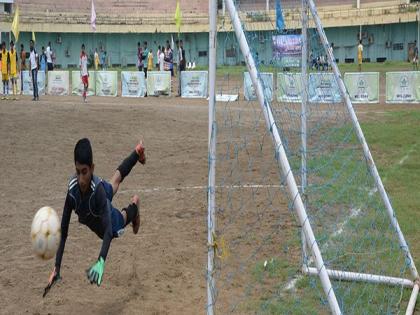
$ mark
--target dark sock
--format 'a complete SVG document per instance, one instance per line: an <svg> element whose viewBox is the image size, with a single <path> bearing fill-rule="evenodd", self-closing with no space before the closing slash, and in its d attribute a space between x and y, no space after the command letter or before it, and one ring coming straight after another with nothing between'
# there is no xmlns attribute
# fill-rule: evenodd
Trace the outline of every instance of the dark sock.
<svg viewBox="0 0 420 315"><path fill-rule="evenodd" d="M126 176L130 173L131 169L135 166L139 159L139 157L136 151L133 151L120 165L120 166L116 169L120 171L121 175L121 182L123 181Z"/></svg>
<svg viewBox="0 0 420 315"><path fill-rule="evenodd" d="M126 212L127 216L126 225L130 224L134 219L137 216L138 212L138 208L136 204L131 204L126 208L121 209Z"/></svg>

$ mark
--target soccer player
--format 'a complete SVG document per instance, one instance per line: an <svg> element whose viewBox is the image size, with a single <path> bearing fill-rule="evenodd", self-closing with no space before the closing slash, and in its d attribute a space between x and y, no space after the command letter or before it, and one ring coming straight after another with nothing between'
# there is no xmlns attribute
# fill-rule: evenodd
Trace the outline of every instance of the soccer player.
<svg viewBox="0 0 420 315"><path fill-rule="evenodd" d="M82 44L81 49L81 53L79 63L81 80L84 86L83 94L82 97L84 102L86 103L87 101L87 94L89 83L89 73L87 68L88 58L86 53L85 52L85 46L86 45Z"/></svg>
<svg viewBox="0 0 420 315"><path fill-rule="evenodd" d="M60 269L68 231L72 209L77 214L79 222L87 226L99 237L103 240L97 261L87 270L87 277L91 284L97 284L99 287L102 282L106 258L112 239L121 236L125 227L131 223L134 234L138 233L140 225L139 204L139 197L135 194L131 199L131 203L120 211L116 209L112 206L111 202L119 187L124 179L138 162L145 164L146 160L145 149L141 141L135 149L121 164L115 172L110 182L108 182L94 175L94 165L91 144L87 138L83 138L78 141L74 150L74 158L76 174L71 177L68 184L68 190L65 201L61 224L61 241L56 256L55 266L49 278L46 290L56 281L60 279Z"/></svg>
<svg viewBox="0 0 420 315"><path fill-rule="evenodd" d="M38 86L37 80L38 74L38 55L35 49L34 44L34 42L31 38L30 43L30 52L29 65L30 71L29 73L32 79L33 87L33 101L39 101Z"/></svg>
<svg viewBox="0 0 420 315"><path fill-rule="evenodd" d="M9 59L10 61L10 78L12 86L13 95L13 99L16 100L17 98L17 87L18 67L18 55L16 50L14 46L14 42L12 40L10 43Z"/></svg>
<svg viewBox="0 0 420 315"><path fill-rule="evenodd" d="M3 88L3 95L2 100L7 99L7 97L9 93L9 79L10 61L10 57L9 53L6 49L6 44L3 40L0 55L1 65L1 69Z"/></svg>
<svg viewBox="0 0 420 315"><path fill-rule="evenodd" d="M149 49L148 49L147 45L147 41L144 41L144 48L142 58L144 61L144 68L145 78L147 78L148 64ZM152 67L148 69L151 69L152 71Z"/></svg>

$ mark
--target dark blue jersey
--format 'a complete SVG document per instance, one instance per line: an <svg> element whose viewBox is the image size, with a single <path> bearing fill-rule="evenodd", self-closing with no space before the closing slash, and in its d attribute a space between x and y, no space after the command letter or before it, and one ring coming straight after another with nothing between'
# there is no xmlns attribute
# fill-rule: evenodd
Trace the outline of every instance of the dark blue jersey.
<svg viewBox="0 0 420 315"><path fill-rule="evenodd" d="M61 242L56 257L56 262L55 266L59 271L66 241L68 233L69 224L72 211L73 209L78 216L78 221L87 226L99 237L104 240L103 241L99 256L105 260L108 252L111 241L113 237L111 218L111 202L107 199L102 179L93 174L88 192L83 196L81 192L75 174L69 181L67 194L65 202L61 224Z"/></svg>

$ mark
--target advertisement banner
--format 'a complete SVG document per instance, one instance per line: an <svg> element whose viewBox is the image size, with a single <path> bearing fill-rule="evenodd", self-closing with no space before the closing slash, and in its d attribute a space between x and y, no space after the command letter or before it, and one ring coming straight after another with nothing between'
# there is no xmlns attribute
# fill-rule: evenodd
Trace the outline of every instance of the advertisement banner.
<svg viewBox="0 0 420 315"><path fill-rule="evenodd" d="M122 93L122 97L144 97L146 93L146 86L145 73L142 71L135 71L131 72L127 71L122 71L121 74Z"/></svg>
<svg viewBox="0 0 420 315"><path fill-rule="evenodd" d="M265 98L271 102L273 99L273 73L259 73L262 81L263 89ZM252 100L256 100L257 98L255 90L253 86L252 81L250 77L249 72L244 72L244 94L245 100L249 101Z"/></svg>
<svg viewBox="0 0 420 315"><path fill-rule="evenodd" d="M60 96L69 95L69 72L67 71L49 71L47 76L48 76L47 94L49 95L53 95Z"/></svg>
<svg viewBox="0 0 420 315"><path fill-rule="evenodd" d="M286 67L300 67L301 62L302 40L302 35L272 35L273 51L273 58L279 62L281 66Z"/></svg>
<svg viewBox="0 0 420 315"><path fill-rule="evenodd" d="M334 77L333 73L310 73L309 78L309 101L315 103L337 103L342 101L338 84Z"/></svg>
<svg viewBox="0 0 420 315"><path fill-rule="evenodd" d="M147 86L147 92L148 96L169 95L171 95L171 72L169 71L148 71Z"/></svg>
<svg viewBox="0 0 420 315"><path fill-rule="evenodd" d="M287 102L300 103L302 100L301 76L300 73L277 73L277 102Z"/></svg>
<svg viewBox="0 0 420 315"><path fill-rule="evenodd" d="M72 71L71 76L72 74L72 94L75 95L81 96L83 92L84 88L83 84L81 80L80 71ZM89 83L88 87L87 96L94 96L95 94L95 71L89 71Z"/></svg>
<svg viewBox="0 0 420 315"><path fill-rule="evenodd" d="M33 89L32 78L29 74L29 71L25 70L27 71L22 71L23 87L22 95L33 95ZM43 71L38 71L37 77L38 89L38 94L41 95L45 95L45 88L46 84L45 79L45 72Z"/></svg>
<svg viewBox="0 0 420 315"><path fill-rule="evenodd" d="M181 71L181 96L185 98L206 98L208 89L208 71Z"/></svg>
<svg viewBox="0 0 420 315"><path fill-rule="evenodd" d="M412 72L386 72L386 103L420 103L420 72L410 71Z"/></svg>
<svg viewBox="0 0 420 315"><path fill-rule="evenodd" d="M358 73L345 73L344 78L344 82L350 97L351 101L354 103L379 103L379 72L360 72Z"/></svg>
<svg viewBox="0 0 420 315"><path fill-rule="evenodd" d="M96 71L96 95L99 96L111 96L116 97L117 95L118 83L117 75L117 71Z"/></svg>

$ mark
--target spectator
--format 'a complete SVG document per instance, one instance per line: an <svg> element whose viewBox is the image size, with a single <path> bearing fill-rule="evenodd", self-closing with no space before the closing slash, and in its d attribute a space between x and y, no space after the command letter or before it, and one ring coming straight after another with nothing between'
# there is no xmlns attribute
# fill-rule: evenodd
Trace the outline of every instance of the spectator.
<svg viewBox="0 0 420 315"><path fill-rule="evenodd" d="M34 41L30 39L30 54L29 63L30 75L32 79L33 89L33 101L39 101L38 86L37 82L38 72L38 55L34 46Z"/></svg>
<svg viewBox="0 0 420 315"><path fill-rule="evenodd" d="M101 62L101 66L102 70L106 71L106 57L107 59L106 55L106 51L102 46L101 50L101 54L100 56Z"/></svg>
<svg viewBox="0 0 420 315"><path fill-rule="evenodd" d="M362 40L359 40L358 51L358 56L357 54L358 60L358 69L360 73L362 68L363 54L363 49Z"/></svg>
<svg viewBox="0 0 420 315"><path fill-rule="evenodd" d="M143 50L139 41L137 45L138 46L137 57L137 63L138 71L143 71L143 65L144 67L143 58Z"/></svg>
<svg viewBox="0 0 420 315"><path fill-rule="evenodd" d="M142 56L143 61L144 65L145 78L147 78L148 63L148 59L149 51L147 47L147 43L145 40L144 44L144 48Z"/></svg>
<svg viewBox="0 0 420 315"><path fill-rule="evenodd" d="M413 64L413 70L418 71L419 56L419 52L417 42L415 39L414 44L414 49L412 62Z"/></svg>
<svg viewBox="0 0 420 315"><path fill-rule="evenodd" d="M147 66L149 66L146 68L153 70L153 52L151 48L148 54L147 62ZM145 76L147 73L148 72L145 72Z"/></svg>
<svg viewBox="0 0 420 315"><path fill-rule="evenodd" d="M168 66L167 66L169 71L171 72L171 76L173 77L174 76L173 65L173 52L170 46L169 41L167 41L167 44L165 56L165 61L166 61Z"/></svg>
<svg viewBox="0 0 420 315"><path fill-rule="evenodd" d="M161 50L159 57L159 65L160 69L158 70L163 71L165 70L164 64L166 62L164 61L165 57L164 45L163 47L162 45Z"/></svg>
<svg viewBox="0 0 420 315"><path fill-rule="evenodd" d="M40 56L40 71L44 71L44 73L47 69L47 57L46 55L44 46L42 46L42 52Z"/></svg>
<svg viewBox="0 0 420 315"><path fill-rule="evenodd" d="M94 57L94 66L96 71L98 70L100 61L99 59L99 55L97 49L98 48L95 48Z"/></svg>
<svg viewBox="0 0 420 315"><path fill-rule="evenodd" d="M158 46L158 48L156 56L157 57L156 60L156 69L159 70L160 68L160 63L159 59L160 61L161 46Z"/></svg>
<svg viewBox="0 0 420 315"><path fill-rule="evenodd" d="M25 45L21 44L20 59L21 59L20 66L20 75L21 87L20 94L24 93L23 92L23 71L27 70L26 69L26 51L24 50L24 46Z"/></svg>
<svg viewBox="0 0 420 315"><path fill-rule="evenodd" d="M46 57L46 59L48 71L53 71L53 53L51 47L51 42L49 42L45 53Z"/></svg>

